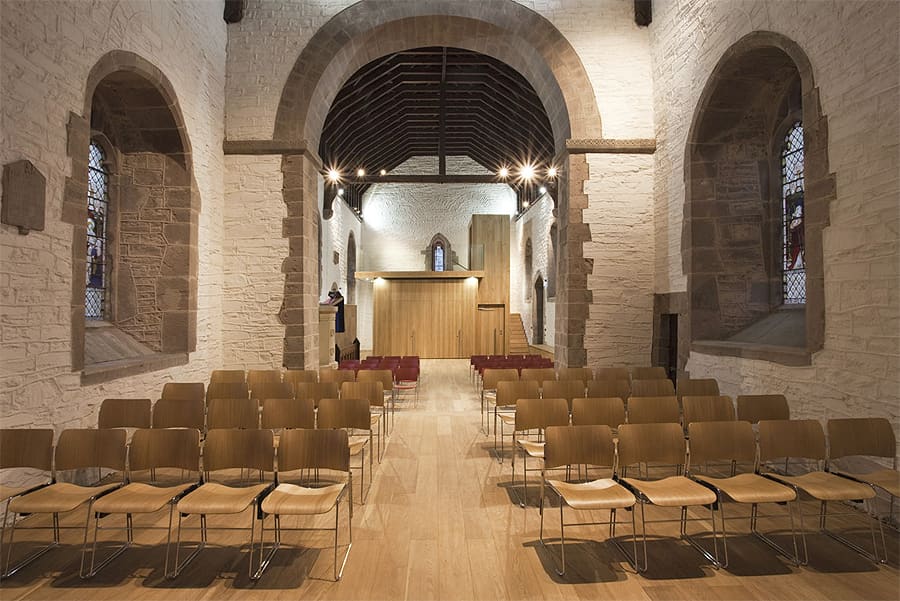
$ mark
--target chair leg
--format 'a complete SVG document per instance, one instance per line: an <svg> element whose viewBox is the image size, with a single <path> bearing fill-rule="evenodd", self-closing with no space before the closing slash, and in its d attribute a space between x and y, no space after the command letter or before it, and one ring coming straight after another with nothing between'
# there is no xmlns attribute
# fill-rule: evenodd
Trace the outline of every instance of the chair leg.
<svg viewBox="0 0 900 601"><path fill-rule="evenodd" d="M789 519L794 553L792 555L784 548L769 537L758 530L758 504L751 504L750 529L751 533L769 546L778 553L792 560L797 567L805 564L800 559L793 513L793 506L794 502L786 502ZM803 542L804 550L806 546L805 534L801 529L801 535Z"/></svg>
<svg viewBox="0 0 900 601"><path fill-rule="evenodd" d="M55 547L59 546L59 520L57 512L52 514L52 522L53 538L52 542L22 559L14 566L10 567L12 552L14 545L14 536L16 528L16 519L17 513L14 513L10 533L7 552L6 567L4 571L0 575L0 579L7 578L13 575ZM7 516L5 512L4 517L4 525L6 522Z"/></svg>
<svg viewBox="0 0 900 601"><path fill-rule="evenodd" d="M126 514L126 542L119 546L95 567L95 563L97 548L97 542L100 516L95 513L93 541L91 547L89 570L85 573L85 557L87 553L88 539L88 530L92 511L89 506L85 527L84 538L82 549L81 566L79 572L80 578L85 579L95 576L98 572L126 550L132 546L133 542L133 525L132 514Z"/></svg>
<svg viewBox="0 0 900 601"><path fill-rule="evenodd" d="M709 504L711 525L713 537L713 552L711 553L704 547L692 536L687 533L687 506L682 506L681 510L680 531L681 538L685 540L711 562L714 568L718 569L727 565L727 558L724 565L719 558L718 545L718 537L716 525L716 505L719 504L719 511L721 511L721 504L717 503ZM723 533L723 537L725 536L724 527L724 516L722 519Z"/></svg>
<svg viewBox="0 0 900 601"><path fill-rule="evenodd" d="M640 506L641 516L641 536L643 551L643 566L639 560L637 544L638 533L636 527L634 507L631 509L632 515L632 532L633 554L629 553L621 543L616 538L612 538L612 542L636 572L640 573L646 571L648 566L647 551L646 528L645 511L644 507L645 503L639 498L637 502ZM613 525L613 533L615 526Z"/></svg>
<svg viewBox="0 0 900 601"><path fill-rule="evenodd" d="M860 554L877 563L886 563L886 545L885 547L885 559L879 558L873 521L877 521L881 532L882 539L884 542L884 536L881 521L876 519L872 513L873 509L869 500L865 501L866 510L872 542L873 553L871 553L855 543L840 535L826 528L827 508L827 501L822 500L820 506L820 529L822 533L850 548Z"/></svg>
<svg viewBox="0 0 900 601"><path fill-rule="evenodd" d="M177 577L189 563L193 561L206 546L207 540L206 515L200 514L201 530L201 540L197 547L183 562L179 563L180 546L183 514L179 513L178 526L176 539L175 560L175 565L171 573L166 575L169 579L173 579Z"/></svg>

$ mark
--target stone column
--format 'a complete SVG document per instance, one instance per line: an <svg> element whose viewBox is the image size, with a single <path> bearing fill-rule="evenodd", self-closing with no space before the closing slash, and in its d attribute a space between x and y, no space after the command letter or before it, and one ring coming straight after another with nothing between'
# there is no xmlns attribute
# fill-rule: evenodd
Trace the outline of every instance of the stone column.
<svg viewBox="0 0 900 601"><path fill-rule="evenodd" d="M319 342L318 287L319 253L318 244L318 208L317 189L318 165L306 155L285 155L282 162L283 180L283 198L287 208L287 215L283 223L283 236L288 239L288 256L283 262L282 271L285 275L285 289L283 306L280 315L281 322L285 325L284 366L290 369L317 369L319 365L318 347Z"/></svg>

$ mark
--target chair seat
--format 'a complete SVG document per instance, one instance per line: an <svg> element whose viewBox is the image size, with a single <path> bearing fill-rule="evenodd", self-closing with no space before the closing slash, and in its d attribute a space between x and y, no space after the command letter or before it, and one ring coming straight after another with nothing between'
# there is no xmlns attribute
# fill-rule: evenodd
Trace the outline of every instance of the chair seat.
<svg viewBox="0 0 900 601"><path fill-rule="evenodd" d="M873 498L876 493L869 485L853 481L827 472L817 471L797 476L790 476L779 474L768 474L779 481L796 486L814 498L824 501L859 500Z"/></svg>
<svg viewBox="0 0 900 601"><path fill-rule="evenodd" d="M262 509L267 514L292 515L310 515L326 513L333 508L346 485L342 483L327 486L320 488L312 488L286 483L281 483L263 500Z"/></svg>
<svg viewBox="0 0 900 601"><path fill-rule="evenodd" d="M711 490L683 476L673 476L658 480L644 480L624 477L623 481L644 495L655 505L677 507L692 505L704 505L714 503L717 499L716 494Z"/></svg>
<svg viewBox="0 0 900 601"><path fill-rule="evenodd" d="M370 425L374 426L378 424L379 420L381 419L381 415L379 414L374 413L370 415Z"/></svg>
<svg viewBox="0 0 900 601"><path fill-rule="evenodd" d="M744 473L731 477L719 478L698 474L693 476L696 480L707 483L719 489L736 502L743 503L757 503L793 501L796 497L794 490L778 483L753 473Z"/></svg>
<svg viewBox="0 0 900 601"><path fill-rule="evenodd" d="M136 482L127 485L99 499L94 503L93 510L102 513L152 513L161 509L175 497L192 487L194 483L186 483L174 486L160 487L151 485L146 483Z"/></svg>
<svg viewBox="0 0 900 601"><path fill-rule="evenodd" d="M515 413L498 413L499 419L506 425L515 426Z"/></svg>
<svg viewBox="0 0 900 601"><path fill-rule="evenodd" d="M545 444L544 442L540 442L528 440L518 440L518 445L530 456L538 458L544 458L544 450Z"/></svg>
<svg viewBox="0 0 900 601"><path fill-rule="evenodd" d="M178 502L177 509L182 514L230 514L243 512L252 502L255 498L267 488L269 484L263 483L245 487L232 487L213 482L204 484Z"/></svg>
<svg viewBox="0 0 900 601"><path fill-rule="evenodd" d="M361 451L362 451L369 442L368 438L355 438L349 440L350 456L354 456L359 455Z"/></svg>
<svg viewBox="0 0 900 601"><path fill-rule="evenodd" d="M0 484L0 502L4 501L12 497L18 496L30 490L35 486L17 487L8 486Z"/></svg>
<svg viewBox="0 0 900 601"><path fill-rule="evenodd" d="M889 469L884 469L873 472L860 474L852 473L846 473L847 476L876 486L883 489L893 496L900 497L900 471ZM837 472L843 475L844 472Z"/></svg>
<svg viewBox="0 0 900 601"><path fill-rule="evenodd" d="M546 481L563 499L572 509L585 510L593 510L631 507L637 501L632 493L611 479L607 478L584 483L568 483L563 481L551 480Z"/></svg>
<svg viewBox="0 0 900 601"><path fill-rule="evenodd" d="M92 498L107 491L120 487L122 483L114 483L93 487L85 487L70 483L56 483L13 499L8 506L9 511L19 513L55 513L71 511Z"/></svg>

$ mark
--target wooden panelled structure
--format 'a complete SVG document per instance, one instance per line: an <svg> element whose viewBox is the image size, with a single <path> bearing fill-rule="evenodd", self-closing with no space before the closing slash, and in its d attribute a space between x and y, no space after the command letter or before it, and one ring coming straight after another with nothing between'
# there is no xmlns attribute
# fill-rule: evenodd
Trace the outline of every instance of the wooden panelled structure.
<svg viewBox="0 0 900 601"><path fill-rule="evenodd" d="M469 231L469 250L470 264L483 256L483 264L474 263L474 266L483 269L484 275L478 288L476 326L476 346L474 354L506 354L509 349L509 344L510 244L510 218L506 215L472 215Z"/></svg>

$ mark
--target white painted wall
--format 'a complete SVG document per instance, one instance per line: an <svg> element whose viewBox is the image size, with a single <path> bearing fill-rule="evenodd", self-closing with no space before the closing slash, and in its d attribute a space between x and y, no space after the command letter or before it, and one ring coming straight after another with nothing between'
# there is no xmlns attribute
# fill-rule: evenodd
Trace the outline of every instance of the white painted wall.
<svg viewBox="0 0 900 601"><path fill-rule="evenodd" d="M520 313L529 343L534 343L533 317L535 300L533 291L534 281L539 274L543 277L545 290L544 325L544 345L554 346L556 305L555 299L550 299L547 292L547 280L549 276L550 228L554 221L553 211L554 205L552 198L548 195L543 195L518 219L511 224L512 236L510 247L510 313ZM526 240L530 237L532 241L532 276L530 281L526 281L525 254Z"/></svg>

